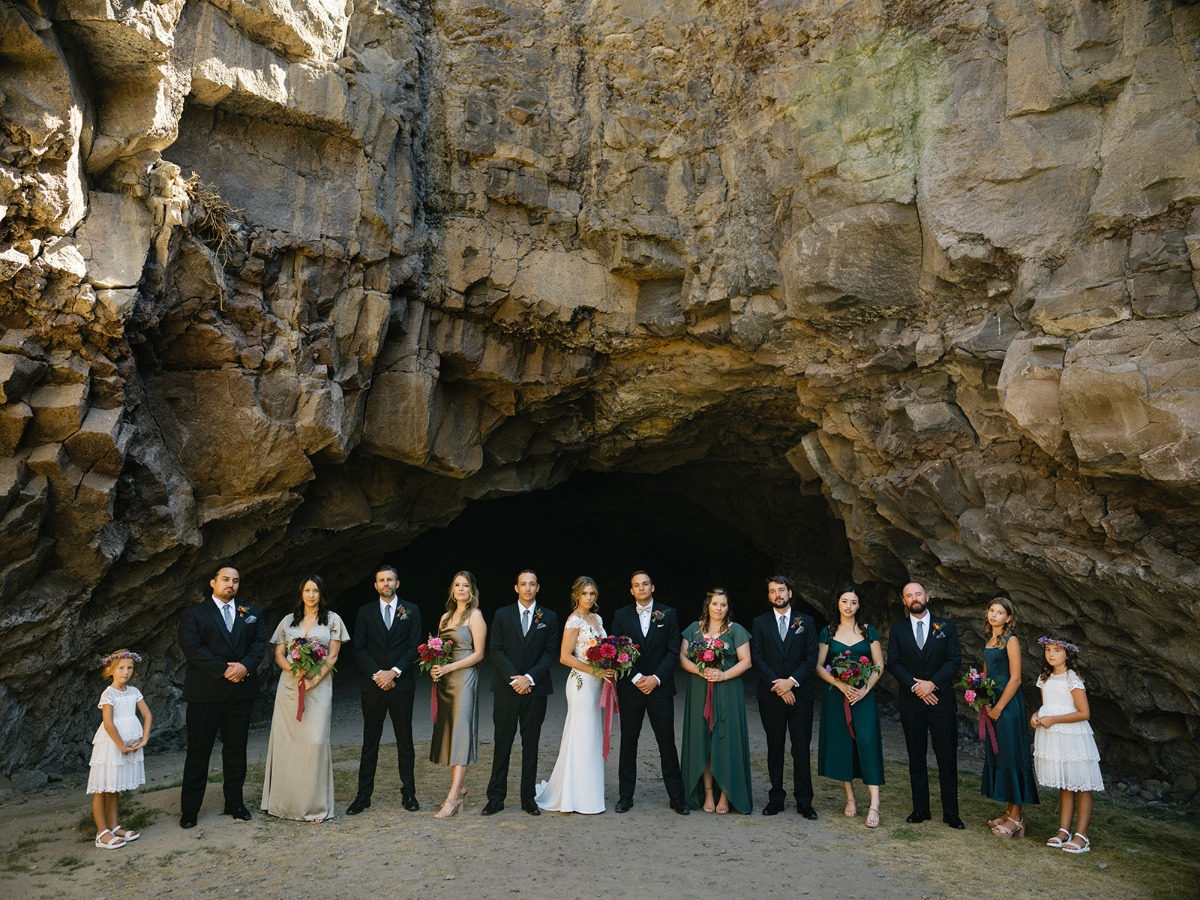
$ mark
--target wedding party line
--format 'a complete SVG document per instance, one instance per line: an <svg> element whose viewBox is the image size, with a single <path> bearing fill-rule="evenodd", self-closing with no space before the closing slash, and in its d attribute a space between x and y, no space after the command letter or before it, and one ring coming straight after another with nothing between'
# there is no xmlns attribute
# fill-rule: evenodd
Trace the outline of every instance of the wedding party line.
<svg viewBox="0 0 1200 900"><path fill-rule="evenodd" d="M932 819L926 750L933 743L943 823L959 830L956 687L976 713L985 752L980 791L1005 807L985 825L999 838L1024 836L1023 806L1039 803L1038 786L1059 790L1060 828L1045 844L1071 854L1088 853L1093 791L1104 789L1076 645L1055 636L1042 636L1041 707L1028 717L1020 688L1023 676L1016 610L1008 597L987 604L983 671L964 672L956 623L932 615L926 588L913 581L900 590L905 616L890 628L885 656L877 628L863 619L858 589L849 585L837 593L828 627L794 607L792 581L779 573L765 578L766 609L745 627L733 620L729 595L719 586L708 591L695 620L683 628L677 610L657 600L651 574L639 569L630 576L631 598L604 625L597 582L585 575L574 579L566 621L538 600L539 578L530 568L517 573L514 602L500 608L487 625L472 572L455 573L436 629L426 632L418 606L398 598L399 571L386 563L374 572L375 597L358 610L354 636L329 606L319 574L302 582L293 608L269 635L259 606L237 603L241 575L233 565L218 566L209 582L211 597L183 611L177 638L187 665L183 687L187 743L180 800L180 827L197 826L217 737L222 743L224 813L241 822L252 818L244 800L249 730L268 643L279 672L259 806L271 816L317 823L335 816L331 742L332 678L348 644L361 674L362 743L355 796L345 814L361 815L371 807L384 724L389 721L395 738L402 806L418 812L413 731L417 668L432 676L430 762L450 767L450 784L434 819L462 814L468 801L467 773L479 755L479 665L487 655L493 667L493 761L480 813L491 817L505 810L513 745L520 734L519 806L526 814L606 812L604 761L612 749L612 719L620 723L615 813L628 813L635 803L641 730L648 719L670 808L676 813L751 814L754 809L745 692L740 678L754 668L770 785L762 815L777 815L787 808L786 756L791 756L791 797L800 816L816 821L810 755L816 690L823 683L816 773L844 784L846 818L859 816L855 780L867 786L866 828L879 827L884 779L882 732L875 688L885 672L897 682L897 704L908 755L912 809L905 821L915 824ZM145 784L144 753L154 717L132 680L142 657L123 648L103 658L102 723L95 733L88 785L99 849L118 850L141 836L119 824L119 794ZM538 751L555 661L570 669L563 687L567 709L559 751L549 778L538 782ZM681 742L675 742L675 670L686 672Z"/></svg>

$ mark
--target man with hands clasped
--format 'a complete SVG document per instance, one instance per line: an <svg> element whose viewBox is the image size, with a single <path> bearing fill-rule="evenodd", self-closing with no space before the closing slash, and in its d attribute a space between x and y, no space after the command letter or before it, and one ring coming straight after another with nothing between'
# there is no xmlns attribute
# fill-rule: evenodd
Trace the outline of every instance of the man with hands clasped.
<svg viewBox="0 0 1200 900"><path fill-rule="evenodd" d="M415 795L414 763L415 755L412 732L417 646L424 637L419 608L397 598L398 571L393 565L383 565L376 571L374 586L379 597L360 608L355 625L354 655L363 674L362 699L364 727L357 796L347 809L347 815L356 815L370 807L384 721L390 716L396 741L402 801L405 810L416 811L421 809Z"/></svg>
<svg viewBox="0 0 1200 900"><path fill-rule="evenodd" d="M812 734L815 670L818 653L817 630L811 617L792 609L792 583L784 575L772 575L767 580L768 600L773 610L754 618L751 631L751 657L758 676L758 697L760 716L767 738L767 763L771 787L763 815L775 815L784 810L786 794L783 784L785 743L790 734L793 766L793 792L799 814L810 820L818 819L813 805L813 786L810 764L810 747Z"/></svg>
<svg viewBox="0 0 1200 900"><path fill-rule="evenodd" d="M927 745L931 737L938 768L943 821L953 829L965 828L959 815L957 791L957 737L956 704L952 683L961 666L961 649L956 627L951 621L934 617L928 611L929 598L923 586L914 582L902 588L902 602L908 613L903 620L894 624L889 635L886 669L898 682L898 705L908 753L913 809L907 819L910 824L931 819L927 762Z"/></svg>

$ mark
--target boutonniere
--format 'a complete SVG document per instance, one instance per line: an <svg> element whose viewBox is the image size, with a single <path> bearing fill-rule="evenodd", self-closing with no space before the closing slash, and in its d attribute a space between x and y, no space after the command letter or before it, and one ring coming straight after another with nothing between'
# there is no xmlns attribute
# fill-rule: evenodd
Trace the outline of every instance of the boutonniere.
<svg viewBox="0 0 1200 900"><path fill-rule="evenodd" d="M533 621L537 626L542 627L542 619L544 614L542 608L539 606L535 606L534 610Z"/></svg>
<svg viewBox="0 0 1200 900"><path fill-rule="evenodd" d="M939 622L935 622L932 626L932 633L935 638L944 638L945 636L942 630L943 628L943 623Z"/></svg>
<svg viewBox="0 0 1200 900"><path fill-rule="evenodd" d="M654 610L651 616L652 621L660 623L665 620L665 613L660 610Z"/></svg>
<svg viewBox="0 0 1200 900"><path fill-rule="evenodd" d="M238 616L244 620L248 624L253 624L257 619L257 617L252 615L246 615L249 611L249 607L240 604L236 609Z"/></svg>
<svg viewBox="0 0 1200 900"><path fill-rule="evenodd" d="M790 627L792 632L796 634L803 633L805 629L802 620L798 617L793 619Z"/></svg>

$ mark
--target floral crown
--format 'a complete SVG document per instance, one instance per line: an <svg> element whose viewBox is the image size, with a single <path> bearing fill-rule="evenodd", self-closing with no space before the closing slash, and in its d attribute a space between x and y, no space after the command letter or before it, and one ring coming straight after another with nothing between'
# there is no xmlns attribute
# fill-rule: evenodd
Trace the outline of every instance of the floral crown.
<svg viewBox="0 0 1200 900"><path fill-rule="evenodd" d="M126 650L122 650L110 654L104 657L101 661L101 666L106 666L115 661L121 659L131 659L136 664L141 664L143 660L142 656L132 651Z"/></svg>
<svg viewBox="0 0 1200 900"><path fill-rule="evenodd" d="M1073 653L1079 653L1079 647L1076 645L1065 640L1046 636L1039 637L1038 643L1043 646L1056 646Z"/></svg>

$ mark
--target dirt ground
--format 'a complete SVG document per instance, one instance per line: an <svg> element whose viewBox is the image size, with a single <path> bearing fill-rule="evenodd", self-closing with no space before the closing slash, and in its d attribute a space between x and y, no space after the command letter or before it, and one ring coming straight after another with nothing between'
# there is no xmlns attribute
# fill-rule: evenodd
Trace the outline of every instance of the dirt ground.
<svg viewBox="0 0 1200 900"><path fill-rule="evenodd" d="M1200 850L1194 814L1129 810L1098 795L1091 854L1072 857L1042 846L1057 824L1057 795L1027 809L1030 838L1000 842L982 823L998 806L979 797L979 763L965 747L959 786L966 832L950 830L937 819L914 827L903 822L911 806L899 723L885 721L886 779L882 827L873 831L844 816L841 784L816 777L817 822L806 821L791 808L774 818L758 815L766 793L765 744L752 695L747 697L757 810L751 816L677 815L668 808L650 728L643 729L635 807L626 815L613 814L619 727L605 768L610 812L595 816L522 813L516 800L520 749L515 747L507 809L493 817L480 817L491 760L490 693L482 691L480 760L467 776L470 795L462 815L444 821L432 818L449 785L448 769L429 764L428 680L418 685L416 722L419 812L407 813L400 805L394 751L383 748L373 807L356 817L342 815L355 790L361 721L356 695L340 685L333 724L338 818L318 825L274 819L258 812L267 727L252 732L246 801L255 818L242 825L221 814L221 788L211 785L197 828L184 831L177 824L182 752L148 755L146 788L123 798L124 819L143 828L143 838L115 852L94 848L85 770L61 782L6 798L0 824L0 895L13 898L234 895L270 898L473 897L590 898L606 892L643 897L757 897L922 898L1042 896L1053 883L1073 897L1191 896ZM548 777L557 753L565 707L559 672L540 746L539 776ZM1165 833L1176 852L1166 861L1153 856ZM214 779L219 779L219 750L214 753ZM869 804L860 784L860 811Z"/></svg>

